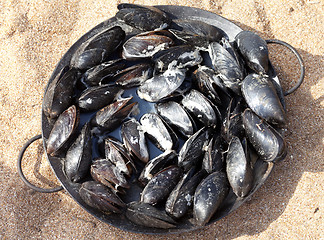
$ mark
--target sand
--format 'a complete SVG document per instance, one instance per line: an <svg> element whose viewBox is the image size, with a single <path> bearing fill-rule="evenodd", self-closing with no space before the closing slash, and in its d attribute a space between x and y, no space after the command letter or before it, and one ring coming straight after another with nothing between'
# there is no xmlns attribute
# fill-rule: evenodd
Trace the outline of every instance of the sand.
<svg viewBox="0 0 324 240"><path fill-rule="evenodd" d="M288 122L287 140L289 153L285 160L277 164L275 169L267 181L248 202L233 213L219 221L203 229L188 233L162 236L152 236L125 232L99 221L84 210L63 191L52 194L39 193L29 189L18 177L16 163L19 150L28 139L41 132L41 106L44 89L55 66L66 51L77 39L93 27L116 14L118 1L66 1L62 0L48 1L37 0L31 1L4 1L0 1L0 153L0 239L187 239L324 239L323 226L324 196L323 192L324 173L323 132L324 126L324 58L324 2L319 0L311 1L273 1L269 0L196 1L145 1L147 5L169 4L191 6L211 11L232 20L244 29L253 31L266 39L272 38L286 41L296 48L303 58L306 66L305 80L300 89L286 98ZM23 168L27 176L33 183L43 187L52 187L58 184L43 154L41 141L37 141L27 151L24 158ZM280 77L284 89L291 87L299 75L298 62L288 50L277 46L271 46L271 59ZM144 1L134 1L143 5Z"/></svg>

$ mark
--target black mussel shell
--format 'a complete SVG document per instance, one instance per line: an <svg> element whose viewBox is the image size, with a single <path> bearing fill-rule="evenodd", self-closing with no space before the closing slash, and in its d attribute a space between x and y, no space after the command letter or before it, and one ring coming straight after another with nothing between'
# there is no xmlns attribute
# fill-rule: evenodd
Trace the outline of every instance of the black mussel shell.
<svg viewBox="0 0 324 240"><path fill-rule="evenodd" d="M90 167L92 160L92 143L91 136L90 127L87 122L83 127L80 134L68 150L64 162L64 168L67 178L73 182L77 182L86 177L89 173Z"/></svg>
<svg viewBox="0 0 324 240"><path fill-rule="evenodd" d="M246 139L243 140L242 143L238 137L233 137L229 145L226 160L226 171L229 182L234 192L237 196L242 198L248 195L248 194L252 188L253 184L253 175Z"/></svg>
<svg viewBox="0 0 324 240"><path fill-rule="evenodd" d="M141 201L145 203L147 203L153 205L157 204L165 200L176 185L181 177L182 173L182 171L179 167L175 166L170 166L166 168L157 173L147 184L143 190L141 194Z"/></svg>
<svg viewBox="0 0 324 240"><path fill-rule="evenodd" d="M97 86L102 83L102 81L108 82L111 81L114 76L125 67L125 64L122 59L116 59L118 60L113 60L106 62L102 63L91 68L86 71L82 76L80 80L86 87Z"/></svg>
<svg viewBox="0 0 324 240"><path fill-rule="evenodd" d="M116 26L109 29L103 31L95 35L82 44L79 48L74 54L71 59L71 65L75 68L85 70L93 67L103 62L121 45L125 38L125 33L120 26Z"/></svg>
<svg viewBox="0 0 324 240"><path fill-rule="evenodd" d="M162 169L163 169L175 162L174 160L178 157L177 156L176 151L172 150L168 151L166 151L156 157L152 159L146 164L141 173L138 179L143 185L146 185L153 177L156 174Z"/></svg>
<svg viewBox="0 0 324 240"><path fill-rule="evenodd" d="M158 29L162 29L167 27L170 25L171 21L167 15L163 12L157 8L150 6L143 6L131 4L124 4L119 6L119 10L116 14L116 18L122 21L131 26L144 31L150 31Z"/></svg>
<svg viewBox="0 0 324 240"><path fill-rule="evenodd" d="M194 175L193 176L194 169L192 169L186 173L173 190L170 194L166 202L166 207L165 205L166 212L170 215L175 218L180 218L184 216L192 205L194 193L198 185L201 181L207 174L206 170L201 170Z"/></svg>
<svg viewBox="0 0 324 240"><path fill-rule="evenodd" d="M260 37L256 34L250 31L242 31L235 37L235 41L238 48L240 52L250 68L254 70L257 73L268 73L269 57L267 43Z"/></svg>
<svg viewBox="0 0 324 240"><path fill-rule="evenodd" d="M123 45L123 50L122 55L124 59L131 59L129 60L135 59L152 57L156 53L169 47L173 45L174 43L173 39L169 35L168 31L161 30L163 31L157 31L142 33L132 37L126 41Z"/></svg>
<svg viewBox="0 0 324 240"><path fill-rule="evenodd" d="M227 195L229 190L226 175L222 172L218 171L210 174L197 186L194 197L193 212L194 219L196 225L202 226L207 224Z"/></svg>
<svg viewBox="0 0 324 240"><path fill-rule="evenodd" d="M106 138L104 142L105 147L105 155L106 159L110 160L115 166L118 166L118 170L126 175L130 177L132 172L132 168L136 170L136 167L130 155L122 143L112 138Z"/></svg>
<svg viewBox="0 0 324 240"><path fill-rule="evenodd" d="M246 105L243 99L242 98L236 99L232 98L226 112L226 114L223 121L222 130L222 135L225 140L229 143L231 141L232 137L236 136L240 138L240 139L244 139L245 133L242 120L242 114L246 107Z"/></svg>
<svg viewBox="0 0 324 240"><path fill-rule="evenodd" d="M148 79L152 77L153 75L153 69L150 63L141 63L141 64L137 64L127 68L117 74L114 79L116 84L124 87L129 88L135 87L140 85Z"/></svg>
<svg viewBox="0 0 324 240"><path fill-rule="evenodd" d="M142 162L147 163L149 160L149 154L145 136L141 125L136 119L132 118L126 122L123 123L121 129L121 135L126 148L131 154L133 156L137 159L138 159Z"/></svg>
<svg viewBox="0 0 324 240"><path fill-rule="evenodd" d="M202 163L202 169L206 170L209 173L222 170L224 157L222 151L222 139L220 135L216 134L215 134L211 140L210 140L206 149Z"/></svg>
<svg viewBox="0 0 324 240"><path fill-rule="evenodd" d="M158 114L154 113L146 113L141 117L140 121L142 128L142 129L148 137L153 143L154 145L162 151L166 151L168 150L175 149L178 145L178 139L176 135L170 127L162 119Z"/></svg>
<svg viewBox="0 0 324 240"><path fill-rule="evenodd" d="M204 95L208 97L208 99L217 104L221 104L222 103L220 98L216 90L218 88L221 92L225 87L222 81L216 73L211 69L205 66L199 66L197 70L194 71L193 76L193 77L198 88Z"/></svg>
<svg viewBox="0 0 324 240"><path fill-rule="evenodd" d="M186 19L174 19L170 31L178 38L189 44L192 44L200 46L207 46L208 42L217 42L226 35L222 30L216 27L206 23L198 20Z"/></svg>
<svg viewBox="0 0 324 240"><path fill-rule="evenodd" d="M83 201L90 206L106 213L121 213L121 209L125 207L126 206L124 202L116 195L109 189L101 184L93 181L89 181L83 183L80 188L79 191L80 196Z"/></svg>
<svg viewBox="0 0 324 240"><path fill-rule="evenodd" d="M189 45L177 45L179 46L174 46L162 51L160 51L154 55L152 59L155 63L155 71L161 72L165 72L167 69L172 67L183 68L195 66L201 63L203 60L200 54L198 49L196 47Z"/></svg>
<svg viewBox="0 0 324 240"><path fill-rule="evenodd" d="M187 171L192 167L198 165L199 167L199 163L202 159L204 155L204 149L207 145L209 140L210 134L210 129L206 128L202 128L189 138L187 140L182 147L179 153L178 158L178 166L182 167L185 171Z"/></svg>
<svg viewBox="0 0 324 240"><path fill-rule="evenodd" d="M185 94L181 102L182 105L197 119L205 126L209 126L214 127L217 125L217 119L219 116L219 112L217 108L212 102L208 100L208 98L198 91L194 89L192 89L189 93Z"/></svg>
<svg viewBox="0 0 324 240"><path fill-rule="evenodd" d="M170 95L178 89L185 80L186 73L185 69L172 68L167 70L162 74L156 75L152 78L147 80L138 88L137 93L139 97L149 102L157 102L166 97Z"/></svg>
<svg viewBox="0 0 324 240"><path fill-rule="evenodd" d="M212 62L213 66L220 76L223 81L225 86L229 88L234 92L239 95L241 95L240 86L242 81L244 77L242 69L239 62L222 46L218 43L214 42L209 45L209 52Z"/></svg>
<svg viewBox="0 0 324 240"><path fill-rule="evenodd" d="M188 137L189 137L194 134L195 126L195 124L191 117L183 107L178 103L173 101L168 102L155 104L155 108L157 112L165 121L170 126L176 131L180 132L183 136Z"/></svg>
<svg viewBox="0 0 324 240"><path fill-rule="evenodd" d="M88 111L94 111L104 107L111 103L118 97L123 93L123 91L120 87L116 86L104 85L100 85L102 86L96 86L88 88L82 92L80 96L77 101L79 107L81 111L87 112Z"/></svg>
<svg viewBox="0 0 324 240"><path fill-rule="evenodd" d="M66 67L62 69L62 70L49 85L44 97L43 106L44 115L50 118L55 118L57 117L72 104L73 100L74 88L76 82L80 75L80 73L77 69Z"/></svg>
<svg viewBox="0 0 324 240"><path fill-rule="evenodd" d="M242 115L245 131L249 141L255 149L262 160L269 162L274 161L279 161L285 158L287 154L286 142L282 136L270 125L264 120L259 117L255 114L249 109L246 109Z"/></svg>
<svg viewBox="0 0 324 240"><path fill-rule="evenodd" d="M116 128L124 121L124 119L128 117L132 112L137 110L138 104L139 103L135 102L128 104L132 97L121 99L120 99L103 108L98 111L92 119L91 121L92 125L98 126L100 128L107 132L113 131Z"/></svg>
<svg viewBox="0 0 324 240"><path fill-rule="evenodd" d="M167 215L165 211L162 211L154 207L149 204L141 202L132 202L127 205L126 214L125 214L128 219L134 223L140 225L147 227L156 228L168 229L169 228L174 228L176 227L176 223L171 217Z"/></svg>
<svg viewBox="0 0 324 240"><path fill-rule="evenodd" d="M243 80L242 87L242 93L248 106L259 116L271 123L281 126L285 125L286 121L285 111L282 106L280 100L272 83L266 76L255 74L250 74Z"/></svg>
<svg viewBox="0 0 324 240"><path fill-rule="evenodd" d="M47 141L47 154L54 156L58 154L60 149L65 147L65 146L69 139L71 139L72 134L74 133L78 125L79 121L79 113L75 105L72 105L62 113L60 115L54 124Z"/></svg>
<svg viewBox="0 0 324 240"><path fill-rule="evenodd" d="M123 168L122 168L118 165L114 165L110 160L106 159L96 159L91 165L91 167L90 172L93 179L110 188L115 192L118 192L120 188L129 188L129 184L126 179L123 173Z"/></svg>

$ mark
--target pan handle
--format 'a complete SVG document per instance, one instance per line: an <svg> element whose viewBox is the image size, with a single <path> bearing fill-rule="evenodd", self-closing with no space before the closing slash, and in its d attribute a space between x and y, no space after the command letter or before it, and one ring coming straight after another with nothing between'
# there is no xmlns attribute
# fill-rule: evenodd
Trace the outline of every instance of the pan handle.
<svg viewBox="0 0 324 240"><path fill-rule="evenodd" d="M62 186L56 187L58 188L47 189L41 188L36 186L32 184L28 181L23 173L22 168L22 159L24 154L26 150L30 145L30 144L39 139L42 138L42 135L38 135L33 137L26 142L21 149L19 154L17 163L18 173L23 182L29 187L34 190L39 192L46 193L53 193L59 191L60 191L64 188Z"/></svg>
<svg viewBox="0 0 324 240"><path fill-rule="evenodd" d="M289 44L283 41L275 39L270 39L265 41L268 44L278 44L286 47L293 52L296 57L298 60L300 67L300 76L298 80L294 86L285 92L284 91L284 96L290 95L292 93L299 88L302 83L304 79L305 73L305 67L302 58L296 49Z"/></svg>

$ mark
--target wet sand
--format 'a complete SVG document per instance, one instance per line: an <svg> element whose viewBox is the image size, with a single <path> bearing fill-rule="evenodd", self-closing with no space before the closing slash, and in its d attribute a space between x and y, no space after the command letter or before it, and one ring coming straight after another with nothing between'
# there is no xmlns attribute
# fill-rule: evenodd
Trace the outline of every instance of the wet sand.
<svg viewBox="0 0 324 240"><path fill-rule="evenodd" d="M324 5L323 1L286 1L282 3L270 0L258 1L205 1L145 1L146 5L181 5L197 7L216 13L233 21L244 29L254 31L265 39L280 39L294 46L302 56L305 63L306 73L303 85L294 93L286 97L288 123L287 140L289 153L285 160L277 164L273 172L267 181L253 196L250 200L233 213L219 221L200 230L181 234L158 236L128 233L99 221L84 210L64 191L52 194L42 194L29 189L17 176L16 161L20 148L31 137L41 132L41 107L44 89L53 70L62 56L79 37L101 22L113 16L117 10L117 2L109 1L65 1L61 0L49 1L18 1L0 1L0 177L0 239L187 239L323 239L324 181L324 153L323 149L324 109ZM32 145L25 154L23 168L29 180L41 187L54 187L57 182L43 154L43 144L39 141ZM289 51L281 47L270 45L271 60L285 89L291 87L299 76L298 61ZM144 1L134 1L143 5Z"/></svg>

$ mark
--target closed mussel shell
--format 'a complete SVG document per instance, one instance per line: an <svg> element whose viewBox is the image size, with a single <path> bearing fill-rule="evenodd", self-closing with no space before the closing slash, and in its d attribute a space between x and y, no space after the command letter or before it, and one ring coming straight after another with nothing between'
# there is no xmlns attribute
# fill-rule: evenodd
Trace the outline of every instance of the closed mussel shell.
<svg viewBox="0 0 324 240"><path fill-rule="evenodd" d="M267 43L260 37L256 34L250 31L242 31L235 37L235 41L240 52L244 58L250 68L254 70L257 73L267 73L268 71L269 58L268 51Z"/></svg>
<svg viewBox="0 0 324 240"><path fill-rule="evenodd" d="M77 101L79 106L80 110L85 112L90 111L94 111L99 109L111 103L118 97L122 94L123 90L120 87L116 86L104 85L100 85L102 86L96 86L89 88L82 92L80 96Z"/></svg>
<svg viewBox="0 0 324 240"><path fill-rule="evenodd" d="M160 228L165 229L172 228L176 227L176 223L171 217L167 215L165 211L162 211L151 205L146 203L140 202L132 202L127 205L127 209L125 214L128 219L136 224L148 227L155 228Z"/></svg>
<svg viewBox="0 0 324 240"><path fill-rule="evenodd" d="M249 109L246 109L242 115L244 127L249 141L253 146L262 160L270 162L273 161L277 161L281 160L285 158L287 154L286 143L283 137L270 125L264 120L259 117Z"/></svg>
<svg viewBox="0 0 324 240"><path fill-rule="evenodd" d="M149 181L143 190L141 196L141 201L145 203L147 203L153 205L157 204L165 200L176 185L181 177L182 173L182 171L179 167L175 166L169 166L158 173Z"/></svg>
<svg viewBox="0 0 324 240"><path fill-rule="evenodd" d="M123 44L123 48L122 55L124 59L129 59L148 58L152 56L159 51L166 49L174 44L173 39L169 36L170 34L166 31L158 31L156 32L148 32L139 34L134 36L129 39Z"/></svg>
<svg viewBox="0 0 324 240"><path fill-rule="evenodd" d="M123 41L125 37L125 33L120 26L116 26L109 29L104 30L95 35L82 44L74 54L71 59L71 65L75 68L83 70L91 68L101 63L120 46Z"/></svg>
<svg viewBox="0 0 324 240"><path fill-rule="evenodd" d="M75 105L72 105L62 113L60 115L54 124L47 141L47 154L51 155L55 155L59 154L59 150L65 146L68 140L69 140L76 129L78 125L79 121L79 114L77 109Z"/></svg>
<svg viewBox="0 0 324 240"><path fill-rule="evenodd" d="M122 21L131 26L144 31L149 31L158 29L162 29L168 27L171 21L166 14L157 8L150 6L143 6L132 4L120 4L118 7L119 11L116 14L116 18Z"/></svg>
<svg viewBox="0 0 324 240"><path fill-rule="evenodd" d="M62 69L62 70L49 85L44 97L43 106L43 110L45 115L50 118L55 118L57 117L72 104L73 100L74 88L75 84L80 75L80 73L77 69L66 67Z"/></svg>
<svg viewBox="0 0 324 240"><path fill-rule="evenodd" d="M238 137L233 137L229 145L226 160L226 170L228 179L234 193L239 197L245 197L250 191L252 187L253 181L253 176L252 171L247 145L246 139L243 140L242 143Z"/></svg>
<svg viewBox="0 0 324 240"><path fill-rule="evenodd" d="M193 196L197 186L201 181L207 174L206 170L201 170L194 175L193 176L194 169L192 169L186 173L179 182L170 194L166 202L165 208L167 213L173 217L180 218L184 216L192 205L193 200Z"/></svg>
<svg viewBox="0 0 324 240"><path fill-rule="evenodd" d="M229 190L226 175L222 172L217 171L209 175L204 179L202 181L197 187L194 197L193 214L196 225L202 226L209 222L209 221L216 211L227 195Z"/></svg>
<svg viewBox="0 0 324 240"><path fill-rule="evenodd" d="M275 124L281 126L285 125L286 120L285 111L282 106L280 100L272 83L266 76L255 74L250 74L242 81L242 93L248 105L257 115L266 120L270 123Z"/></svg>
<svg viewBox="0 0 324 240"><path fill-rule="evenodd" d="M92 207L100 210L106 213L114 212L115 213L120 213L121 209L125 207L125 203L116 195L109 189L101 184L93 181L89 181L83 183L80 188L79 191L80 196L85 203Z"/></svg>
<svg viewBox="0 0 324 240"><path fill-rule="evenodd" d="M198 91L194 89L192 89L189 93L185 94L181 102L182 105L197 119L205 126L215 127L217 124L217 119L219 115L219 113L217 107L206 98L203 94Z"/></svg>
<svg viewBox="0 0 324 240"><path fill-rule="evenodd" d="M82 75L81 80L81 81L86 87L97 86L102 83L102 81L108 82L113 80L112 79L116 74L117 73L125 67L125 64L122 59L116 59L118 60L113 60L106 62L100 64L89 69Z"/></svg>
<svg viewBox="0 0 324 240"><path fill-rule="evenodd" d="M68 150L64 162L64 169L67 176L72 182L77 182L86 177L89 172L92 159L92 145L90 127L87 122L83 127L80 134Z"/></svg>
<svg viewBox="0 0 324 240"><path fill-rule="evenodd" d="M136 102L135 102L128 104L132 97L128 97L130 98L126 98L118 99L118 100L99 110L92 119L91 121L92 125L98 126L100 128L107 132L111 131L118 127L124 120L127 117L134 111L137 110L138 103Z"/></svg>
<svg viewBox="0 0 324 240"><path fill-rule="evenodd" d="M191 44L194 44L200 46L205 43L203 42L201 38L205 39L206 42L216 42L220 40L225 34L222 30L214 26L198 20L188 19L174 19L173 22L172 28L179 30L175 32L171 30L175 35L181 39L182 39ZM200 38L196 38L197 36L202 37ZM179 32L181 35L177 35ZM187 34L188 35L184 35L183 33Z"/></svg>

